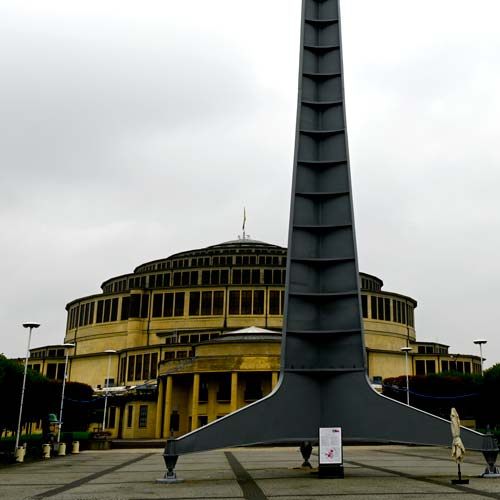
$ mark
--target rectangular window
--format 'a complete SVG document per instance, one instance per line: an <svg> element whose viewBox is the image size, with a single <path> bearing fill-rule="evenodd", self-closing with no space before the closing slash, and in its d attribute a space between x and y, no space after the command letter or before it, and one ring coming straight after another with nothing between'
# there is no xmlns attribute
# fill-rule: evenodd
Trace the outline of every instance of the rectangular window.
<svg viewBox="0 0 500 500"><path fill-rule="evenodd" d="M152 379L156 379L157 377L158 354L159 353L152 353L151 356L151 361L150 378Z"/></svg>
<svg viewBox="0 0 500 500"><path fill-rule="evenodd" d="M229 314L234 315L236 315L240 313L239 309L240 303L240 291L236 291L232 290L229 295Z"/></svg>
<svg viewBox="0 0 500 500"><path fill-rule="evenodd" d="M190 272L188 271L182 273L182 285L184 286L188 286L190 282Z"/></svg>
<svg viewBox="0 0 500 500"><path fill-rule="evenodd" d="M221 374L219 380L219 384L217 394L217 402L229 402L231 398L231 374L227 373L225 374Z"/></svg>
<svg viewBox="0 0 500 500"><path fill-rule="evenodd" d="M398 301L394 300L393 301L393 321L395 322L399 322L399 316L398 311L399 313L398 306Z"/></svg>
<svg viewBox="0 0 500 500"><path fill-rule="evenodd" d="M224 313L224 292L222 291L216 291L214 292L213 303L213 315L223 315Z"/></svg>
<svg viewBox="0 0 500 500"><path fill-rule="evenodd" d="M378 303L378 314L379 318L377 319L383 320L385 319L384 314L384 308L383 299L382 297L378 297L377 301Z"/></svg>
<svg viewBox="0 0 500 500"><path fill-rule="evenodd" d="M143 360L142 355L137 355L136 357L135 376L135 380L140 380L142 375L142 362Z"/></svg>
<svg viewBox="0 0 500 500"><path fill-rule="evenodd" d="M114 406L109 406L109 411L107 415L107 429L111 429L115 428L116 420L116 407Z"/></svg>
<svg viewBox="0 0 500 500"><path fill-rule="evenodd" d="M260 315L264 314L264 291L262 290L255 290L253 296L253 314L258 315Z"/></svg>
<svg viewBox="0 0 500 500"><path fill-rule="evenodd" d="M365 295L361 295L362 314L363 318L368 318L367 301L367 296Z"/></svg>
<svg viewBox="0 0 500 500"><path fill-rule="evenodd" d="M196 316L200 314L200 292L190 292L189 297L189 315L192 316Z"/></svg>
<svg viewBox="0 0 500 500"><path fill-rule="evenodd" d="M390 299L384 298L384 310L385 320L387 321L391 321L390 309Z"/></svg>
<svg viewBox="0 0 500 500"><path fill-rule="evenodd" d="M126 364L126 359L127 358L123 357L120 362L120 366L119 383L123 383L125 382Z"/></svg>
<svg viewBox="0 0 500 500"><path fill-rule="evenodd" d="M204 271L202 271L202 284L205 285L209 285L210 283L210 271L206 270Z"/></svg>
<svg viewBox="0 0 500 500"><path fill-rule="evenodd" d="M139 318L140 316L140 302L141 296L138 294L131 294L130 297L130 317L133 318Z"/></svg>
<svg viewBox="0 0 500 500"><path fill-rule="evenodd" d="M142 295L141 304L141 308L140 317L143 318L148 318L149 314L149 296L148 294L144 294Z"/></svg>
<svg viewBox="0 0 500 500"><path fill-rule="evenodd" d="M190 276L190 285L195 286L199 285L198 284L198 271L191 271Z"/></svg>
<svg viewBox="0 0 500 500"><path fill-rule="evenodd" d="M117 320L118 312L118 298L114 298L111 302L111 310L110 321L115 321Z"/></svg>
<svg viewBox="0 0 500 500"><path fill-rule="evenodd" d="M181 284L181 273L179 272L174 272L173 275L173 285L176 286L180 286Z"/></svg>
<svg viewBox="0 0 500 500"><path fill-rule="evenodd" d="M244 290L241 294L241 314L246 315L247 315L251 314L252 308L252 291L248 290Z"/></svg>
<svg viewBox="0 0 500 500"><path fill-rule="evenodd" d="M218 285L220 282L220 274L219 270L212 270L211 273L211 284L214 285Z"/></svg>
<svg viewBox="0 0 500 500"><path fill-rule="evenodd" d="M133 419L133 406L129 405L127 408L127 427L132 427Z"/></svg>
<svg viewBox="0 0 500 500"><path fill-rule="evenodd" d="M423 360L416 360L415 363L415 369L416 375L424 375L426 374L425 367L425 361Z"/></svg>
<svg viewBox="0 0 500 500"><path fill-rule="evenodd" d="M147 422L148 406L146 405L140 405L139 410L139 418L138 427L141 428L146 428L147 426Z"/></svg>
<svg viewBox="0 0 500 500"><path fill-rule="evenodd" d="M143 368L142 379L147 380L150 378L150 354L144 354L143 363Z"/></svg>
<svg viewBox="0 0 500 500"><path fill-rule="evenodd" d="M237 269L234 269L233 272L233 276L232 283L235 284L241 284L242 280L241 275L241 270Z"/></svg>
<svg viewBox="0 0 500 500"><path fill-rule="evenodd" d="M208 291L202 293L201 310L201 315L206 316L207 316L211 315L212 311L212 292Z"/></svg>
<svg viewBox="0 0 500 500"><path fill-rule="evenodd" d="M153 306L152 317L162 317L163 311L162 312L163 300L163 294L154 294L153 297Z"/></svg>
<svg viewBox="0 0 500 500"><path fill-rule="evenodd" d="M435 360L427 360L425 361L426 367L426 373L427 375L436 373L435 362Z"/></svg>
<svg viewBox="0 0 500 500"><path fill-rule="evenodd" d="M267 284L272 284L272 271L268 269L265 269L264 272L264 283Z"/></svg>
<svg viewBox="0 0 500 500"><path fill-rule="evenodd" d="M209 389L207 380L204 380L203 376L200 377L199 390L199 401L200 403L207 402L208 400L208 389Z"/></svg>
<svg viewBox="0 0 500 500"><path fill-rule="evenodd" d="M171 317L173 316L173 312L174 294L172 293L167 293L165 294L164 295L164 302L163 317Z"/></svg>
<svg viewBox="0 0 500 500"><path fill-rule="evenodd" d="M449 365L448 361L441 361L441 371L444 372L448 372L449 370Z"/></svg>
<svg viewBox="0 0 500 500"><path fill-rule="evenodd" d="M130 356L128 359L128 364L127 381L131 381L134 380L135 366L135 356Z"/></svg>
<svg viewBox="0 0 500 500"><path fill-rule="evenodd" d="M106 299L104 302L104 309L103 318L103 322L109 322L110 320L111 305L111 301L110 299Z"/></svg>
<svg viewBox="0 0 500 500"><path fill-rule="evenodd" d="M121 313L121 320L127 320L129 317L129 297L127 296L122 298Z"/></svg>
<svg viewBox="0 0 500 500"><path fill-rule="evenodd" d="M102 300L98 300L97 305L97 314L96 323L102 323L102 318L104 306L104 301Z"/></svg>
<svg viewBox="0 0 500 500"><path fill-rule="evenodd" d="M225 270L221 270L220 275L220 284L228 284L229 282L229 274L228 270L224 269Z"/></svg>
<svg viewBox="0 0 500 500"><path fill-rule="evenodd" d="M278 315L280 312L280 292L275 290L271 290L269 293L269 314L274 315Z"/></svg>
<svg viewBox="0 0 500 500"><path fill-rule="evenodd" d="M273 284L281 284L281 270L275 270L277 269L273 270Z"/></svg>
<svg viewBox="0 0 500 500"><path fill-rule="evenodd" d="M371 318L374 319L378 319L377 304L377 297L373 296L371 296Z"/></svg>
<svg viewBox="0 0 500 500"><path fill-rule="evenodd" d="M178 292L176 293L175 294L175 316L184 316L184 311L185 293L183 292Z"/></svg>
<svg viewBox="0 0 500 500"><path fill-rule="evenodd" d="M48 363L47 365L47 369L46 374L47 378L51 379L52 380L56 379L57 371L57 364L55 363Z"/></svg>
<svg viewBox="0 0 500 500"><path fill-rule="evenodd" d="M247 285L251 283L251 274L249 269L243 269L242 272L242 276L241 280L242 284L243 284Z"/></svg>
<svg viewBox="0 0 500 500"><path fill-rule="evenodd" d="M61 380L61 382L64 378L65 364L61 363L60 362L57 366L57 380Z"/></svg>
<svg viewBox="0 0 500 500"><path fill-rule="evenodd" d="M260 270L258 269L253 269L251 273L252 273L252 275L251 280L252 284L260 284Z"/></svg>

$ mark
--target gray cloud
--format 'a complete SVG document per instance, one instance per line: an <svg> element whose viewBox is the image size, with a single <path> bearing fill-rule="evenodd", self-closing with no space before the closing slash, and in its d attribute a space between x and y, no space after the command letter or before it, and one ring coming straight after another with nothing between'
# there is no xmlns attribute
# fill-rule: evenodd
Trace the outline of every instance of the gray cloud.
<svg viewBox="0 0 500 500"><path fill-rule="evenodd" d="M0 7L0 53L3 77L0 92L0 223L2 227L1 350L10 355L23 355L25 339L19 323L29 318L41 321L34 345L62 341L65 322L64 305L74 298L98 292L100 283L111 276L129 272L141 262L234 238L239 231L243 206L247 206L248 232L257 239L286 245L297 84L299 0L256 0L248 5L226 0L168 3L152 0L141 4L131 1L82 2L7 0ZM416 317L418 338L449 343L456 352L474 352L472 337L488 337L487 362L500 361L500 350L491 329L492 312L496 310L495 286L500 270L496 256L499 240L497 119L500 110L497 24L500 6L496 0L477 0L472 9L466 0L424 0L418 4L391 0L342 0L347 110L360 269L381 276L387 289L411 295L420 302Z"/></svg>

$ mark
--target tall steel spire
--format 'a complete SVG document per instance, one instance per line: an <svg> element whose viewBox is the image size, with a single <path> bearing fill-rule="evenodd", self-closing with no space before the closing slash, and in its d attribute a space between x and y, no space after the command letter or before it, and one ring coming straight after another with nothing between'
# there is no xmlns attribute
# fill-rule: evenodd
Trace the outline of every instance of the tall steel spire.
<svg viewBox="0 0 500 500"><path fill-rule="evenodd" d="M303 0L296 138L291 205L281 369L279 383L273 392L263 399L177 439L168 440L165 455L166 459L184 453L231 446L263 443L317 441L319 427L341 426L346 440L448 445L450 440L449 422L377 394L370 386L366 373L365 349L361 313L344 101L342 53L340 30L339 0ZM462 436L466 448L481 449L482 434L464 429Z"/></svg>

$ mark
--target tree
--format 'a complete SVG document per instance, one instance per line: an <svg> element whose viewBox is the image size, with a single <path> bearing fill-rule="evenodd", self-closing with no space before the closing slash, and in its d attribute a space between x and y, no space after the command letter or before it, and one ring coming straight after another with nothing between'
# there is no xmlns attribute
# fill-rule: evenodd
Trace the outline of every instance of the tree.
<svg viewBox="0 0 500 500"><path fill-rule="evenodd" d="M0 353L0 393L2 397L2 410L0 413L0 429L15 431L17 428L24 371L24 365L17 361L8 359ZM25 393L23 406L22 425L29 422L40 420L43 415L43 397L46 393L49 382L47 378L28 368L26 380Z"/></svg>
<svg viewBox="0 0 500 500"><path fill-rule="evenodd" d="M53 412L58 418L61 403L62 381L52 381L29 368L27 374L22 416L22 425L47 420L48 414ZM16 431L18 422L20 402L24 372L24 365L16 360L10 360L0 353L0 393L2 397L2 409L0 413L0 430ZM90 420L93 395L93 390L89 385L76 382L67 382L65 390L65 397L63 417L64 431L74 431L87 430Z"/></svg>

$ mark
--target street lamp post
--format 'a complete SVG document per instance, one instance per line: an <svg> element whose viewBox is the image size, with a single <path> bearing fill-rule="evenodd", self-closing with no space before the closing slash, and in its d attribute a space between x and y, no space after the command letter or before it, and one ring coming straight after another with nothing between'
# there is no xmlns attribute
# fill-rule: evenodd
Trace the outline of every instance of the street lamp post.
<svg viewBox="0 0 500 500"><path fill-rule="evenodd" d="M65 388L67 376L68 361L69 353L69 349L76 346L72 343L67 343L62 345L66 348L65 364L64 375L62 385L61 400L59 418L58 432L57 441L57 445L59 448L61 435L61 430L63 423L63 410L64 402Z"/></svg>
<svg viewBox="0 0 500 500"><path fill-rule="evenodd" d="M403 348L399 349L405 353L405 364L406 384L406 395L407 405L410 406L410 401L409 384L409 380L408 359L408 353L413 349L410 347L401 347Z"/></svg>
<svg viewBox="0 0 500 500"><path fill-rule="evenodd" d="M479 345L480 353L480 359L481 371L481 375L483 375L483 363L482 346L487 343L487 340L483 339L477 339L473 341L474 344Z"/></svg>
<svg viewBox="0 0 500 500"><path fill-rule="evenodd" d="M36 322L23 322L22 326L29 329L29 332L27 348L25 360L24 373L22 387L20 405L18 423L16 435L15 447L16 453L19 446L20 433L21 429L22 414L27 373L29 353L30 344L31 340L32 330L37 328L41 325Z"/></svg>
<svg viewBox="0 0 500 500"><path fill-rule="evenodd" d="M103 351L108 354L108 359L107 376L105 386L105 395L104 410L102 428L102 432L104 432L106 428L106 422L107 404L109 388L110 369L111 361L111 355L116 353L117 351L115 350L109 350Z"/></svg>

